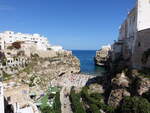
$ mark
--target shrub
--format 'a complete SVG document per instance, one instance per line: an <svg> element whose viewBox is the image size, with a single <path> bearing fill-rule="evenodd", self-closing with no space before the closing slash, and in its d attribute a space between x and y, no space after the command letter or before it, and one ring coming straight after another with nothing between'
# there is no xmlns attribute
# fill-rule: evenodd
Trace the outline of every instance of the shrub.
<svg viewBox="0 0 150 113"><path fill-rule="evenodd" d="M3 60L1 61L3 66L6 66L7 59L3 58L5 59L1 59Z"/></svg>
<svg viewBox="0 0 150 113"><path fill-rule="evenodd" d="M6 58L4 53L0 51L0 59L2 59Z"/></svg>
<svg viewBox="0 0 150 113"><path fill-rule="evenodd" d="M105 104L101 104L103 105L102 109L107 113L115 113L115 108L111 106Z"/></svg>
<svg viewBox="0 0 150 113"><path fill-rule="evenodd" d="M40 56L36 53L30 55L32 56L30 57L37 58Z"/></svg>
<svg viewBox="0 0 150 113"><path fill-rule="evenodd" d="M74 113L86 113L85 109L83 107L82 103L80 101L80 94L76 94L74 89L72 87L70 94L70 96L71 106Z"/></svg>
<svg viewBox="0 0 150 113"><path fill-rule="evenodd" d="M121 106L120 112L123 113L150 113L150 103L145 99L141 97L125 97Z"/></svg>
<svg viewBox="0 0 150 113"><path fill-rule="evenodd" d="M84 87L81 92L81 95L84 101L85 101L89 104L94 104L98 105L102 103L102 96L99 94L95 94L97 93L89 95L88 92L88 87Z"/></svg>
<svg viewBox="0 0 150 113"><path fill-rule="evenodd" d="M60 96L60 92L57 92L56 95L54 103L54 109L55 113L61 113L61 107Z"/></svg>
<svg viewBox="0 0 150 113"><path fill-rule="evenodd" d="M150 102L150 91L149 91L145 93L141 96L145 98Z"/></svg>
<svg viewBox="0 0 150 113"><path fill-rule="evenodd" d="M17 41L17 42L12 43L12 47L16 49L20 49L21 47L21 42Z"/></svg>
<svg viewBox="0 0 150 113"><path fill-rule="evenodd" d="M91 112L94 113L101 113L99 108L94 104L90 104Z"/></svg>
<svg viewBox="0 0 150 113"><path fill-rule="evenodd" d="M107 105L102 101L103 99L102 95L97 93L94 93L89 95L88 92L88 87L84 87L81 92L81 95L83 99L90 107L91 112L94 113L100 113L100 109L101 109L108 113L114 113L114 110L116 110L112 107ZM95 112L94 110L95 108Z"/></svg>
<svg viewBox="0 0 150 113"><path fill-rule="evenodd" d="M41 108L42 113L53 113L51 111L53 110L48 106L47 106L43 108Z"/></svg>
<svg viewBox="0 0 150 113"><path fill-rule="evenodd" d="M90 94L90 97L95 99L96 100L100 101L103 100L103 96L101 94L97 93L94 93Z"/></svg>
<svg viewBox="0 0 150 113"><path fill-rule="evenodd" d="M11 75L6 73L6 72L3 71L3 80L6 81L4 80L9 80L11 77Z"/></svg>
<svg viewBox="0 0 150 113"><path fill-rule="evenodd" d="M19 51L17 54L17 56L22 56L20 55L24 56L25 55L25 51Z"/></svg>
<svg viewBox="0 0 150 113"><path fill-rule="evenodd" d="M6 48L12 50L13 48L13 46L9 46Z"/></svg>

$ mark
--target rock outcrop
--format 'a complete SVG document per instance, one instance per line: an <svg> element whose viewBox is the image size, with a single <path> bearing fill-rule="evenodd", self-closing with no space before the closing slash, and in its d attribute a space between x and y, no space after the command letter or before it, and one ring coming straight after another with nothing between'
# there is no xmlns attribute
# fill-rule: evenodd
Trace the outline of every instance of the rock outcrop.
<svg viewBox="0 0 150 113"><path fill-rule="evenodd" d="M101 66L105 66L105 64L107 61L109 57L109 52L111 49L111 47L109 46L103 46L102 49L98 50L96 53L96 55L94 59L96 65Z"/></svg>
<svg viewBox="0 0 150 113"><path fill-rule="evenodd" d="M104 93L104 89L102 85L95 83L96 84L91 84L89 87L90 92L93 93L98 93L103 94Z"/></svg>
<svg viewBox="0 0 150 113"><path fill-rule="evenodd" d="M120 73L122 74L117 74L116 77L111 80L111 81L113 88L123 87L124 88L128 88L130 84L129 78L126 76L124 72Z"/></svg>
<svg viewBox="0 0 150 113"><path fill-rule="evenodd" d="M120 103L122 99L126 96L130 96L130 94L127 90L123 89L114 89L116 90L112 90L110 94L109 100L108 101L108 105L115 107L117 107Z"/></svg>
<svg viewBox="0 0 150 113"><path fill-rule="evenodd" d="M137 91L140 96L145 93L149 91L150 89L150 79L149 78L141 77L140 77L138 81L137 87Z"/></svg>
<svg viewBox="0 0 150 113"><path fill-rule="evenodd" d="M57 76L62 76L64 74L79 73L80 71L80 63L78 59L74 56L73 56L71 52L70 53L66 52L68 53L64 52L66 53L61 53L57 54L57 56L49 58L50 57L44 58L42 58L37 56L32 58L31 62L27 65L28 66L17 75L14 79L19 82L22 82L29 85L31 88L36 86L37 89L37 87L42 89L45 90L47 89L52 79L59 77Z"/></svg>
<svg viewBox="0 0 150 113"><path fill-rule="evenodd" d="M115 107L115 108L119 106L120 106L120 101L121 103L124 98L124 97L129 96L142 96L144 94L149 92L150 90L150 80L149 76L144 74L140 71L136 70L125 70L121 73L116 74L112 79L111 77L111 83L109 87L111 87L110 92L109 94L107 103L111 106Z"/></svg>
<svg viewBox="0 0 150 113"><path fill-rule="evenodd" d="M108 104L111 106L115 107L119 106L120 103L125 96L129 96L131 95L129 91L127 90L130 86L130 80L126 74L125 72L121 72L123 73L118 73L115 77L111 79L111 89L108 100Z"/></svg>

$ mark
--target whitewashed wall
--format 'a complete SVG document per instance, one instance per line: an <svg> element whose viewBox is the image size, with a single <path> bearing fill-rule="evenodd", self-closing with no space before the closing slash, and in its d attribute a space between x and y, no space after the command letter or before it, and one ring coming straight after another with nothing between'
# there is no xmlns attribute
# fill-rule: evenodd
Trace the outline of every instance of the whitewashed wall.
<svg viewBox="0 0 150 113"><path fill-rule="evenodd" d="M0 81L0 113L4 113L4 100L3 89L3 85Z"/></svg>
<svg viewBox="0 0 150 113"><path fill-rule="evenodd" d="M150 28L150 0L138 0L138 4L137 2L138 8L138 23L137 21L138 25L137 27L138 31L139 31Z"/></svg>
<svg viewBox="0 0 150 113"><path fill-rule="evenodd" d="M38 34L32 34L34 35L30 34L16 33L15 33L11 31L6 31L2 33L0 33L0 38L4 39L0 41L3 41L3 45L1 45L3 50L4 46L5 48L4 41L6 44L10 44L17 41L21 41L30 42L30 44L36 44L37 48L37 50L47 50L47 49L50 45L46 37L41 36Z"/></svg>

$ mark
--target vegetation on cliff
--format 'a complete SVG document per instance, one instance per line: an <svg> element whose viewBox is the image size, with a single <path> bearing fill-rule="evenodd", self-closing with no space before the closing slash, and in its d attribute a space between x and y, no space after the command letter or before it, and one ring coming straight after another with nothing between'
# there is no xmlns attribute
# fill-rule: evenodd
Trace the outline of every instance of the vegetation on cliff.
<svg viewBox="0 0 150 113"><path fill-rule="evenodd" d="M61 113L61 107L60 98L60 94L61 93L57 92L55 97L53 107L48 106L44 106L40 108L42 113Z"/></svg>
<svg viewBox="0 0 150 113"><path fill-rule="evenodd" d="M141 97L125 97L123 100L123 101L120 108L120 113L150 113L150 103L145 99Z"/></svg>
<svg viewBox="0 0 150 113"><path fill-rule="evenodd" d="M28 84L30 87L37 86L43 90L47 90L48 87L47 87L50 83L51 80L58 77L63 75L64 74L78 73L80 70L80 63L78 59L71 54L66 54L60 53L62 54L57 54L57 56L49 58L50 57L44 58L39 57L37 54L32 54L31 57L30 63L18 74L18 78L24 83Z"/></svg>
<svg viewBox="0 0 150 113"><path fill-rule="evenodd" d="M38 103L40 103L40 109L42 113L61 113L61 108L60 95L60 91L58 90L61 90L56 88L52 87L54 88L51 88L51 90L48 90L46 95L41 98ZM57 94L53 93L51 93L55 91L53 90L55 89L56 93Z"/></svg>
<svg viewBox="0 0 150 113"><path fill-rule="evenodd" d="M72 88L70 94L71 107L73 111L73 113L86 113L86 112L81 101L79 100L81 100L81 96L80 93L75 93L75 91L73 87Z"/></svg>
<svg viewBox="0 0 150 113"><path fill-rule="evenodd" d="M114 108L104 103L104 98L101 94L97 93L93 93L89 94L88 89L90 89L86 86L85 88L84 86L81 92L81 96L83 100L85 106L86 105L87 106L88 104L89 108L88 111L94 113L101 113L100 110L102 110L107 113L114 113Z"/></svg>

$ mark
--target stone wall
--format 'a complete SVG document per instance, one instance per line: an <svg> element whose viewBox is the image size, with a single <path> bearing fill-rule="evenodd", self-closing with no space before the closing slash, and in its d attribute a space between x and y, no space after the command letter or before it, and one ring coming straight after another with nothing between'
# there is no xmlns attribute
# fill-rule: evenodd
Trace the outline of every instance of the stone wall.
<svg viewBox="0 0 150 113"><path fill-rule="evenodd" d="M150 60L149 58L146 64L143 64L141 60L142 58L142 56L145 50L146 52L149 48L150 50L150 29L146 29L146 30L139 31L137 34L137 39L135 45L133 54L132 59L133 67L138 68L140 68L145 67L150 68Z"/></svg>

